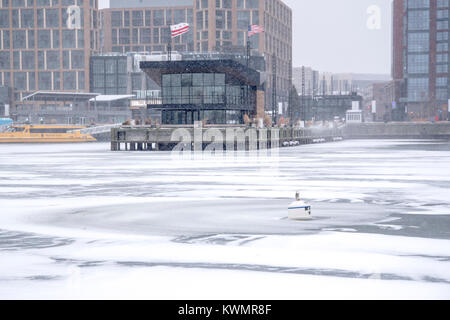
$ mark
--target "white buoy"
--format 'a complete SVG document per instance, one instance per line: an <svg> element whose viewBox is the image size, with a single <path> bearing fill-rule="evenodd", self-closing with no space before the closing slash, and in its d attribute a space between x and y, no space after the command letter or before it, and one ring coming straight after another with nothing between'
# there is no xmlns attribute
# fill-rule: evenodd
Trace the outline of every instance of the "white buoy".
<svg viewBox="0 0 450 320"><path fill-rule="evenodd" d="M311 220L312 218L311 206L303 201L300 200L300 195L298 191L296 194L296 201L290 204L288 208L288 218L291 220Z"/></svg>

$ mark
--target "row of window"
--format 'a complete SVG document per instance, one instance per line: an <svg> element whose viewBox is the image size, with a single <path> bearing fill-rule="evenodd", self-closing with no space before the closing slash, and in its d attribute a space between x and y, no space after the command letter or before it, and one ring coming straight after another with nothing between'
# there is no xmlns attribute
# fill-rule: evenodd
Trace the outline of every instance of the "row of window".
<svg viewBox="0 0 450 320"><path fill-rule="evenodd" d="M132 27L153 26L162 26L186 22L192 24L193 20L193 9L158 9L156 10L152 10L116 11L111 11L111 23L112 27L127 27L134 26Z"/></svg>
<svg viewBox="0 0 450 320"><path fill-rule="evenodd" d="M15 72L13 75L13 86L16 91L48 90L85 90L85 73L82 71L78 72L74 71L65 71L63 72ZM37 86L36 80L39 82Z"/></svg>
<svg viewBox="0 0 450 320"><path fill-rule="evenodd" d="M189 124L194 124L195 121L205 121L209 124L243 124L244 114L248 114L248 111L234 110L188 110L184 111L174 110L162 110L162 124L180 125Z"/></svg>
<svg viewBox="0 0 450 320"><path fill-rule="evenodd" d="M417 9L430 8L430 0L405 0L405 7L407 7L409 9ZM437 0L437 7L440 8L450 7L450 1L448 0Z"/></svg>
<svg viewBox="0 0 450 320"><path fill-rule="evenodd" d="M408 29L411 31L415 31L430 30L430 10L414 10L412 11L408 11ZM442 18L447 20L440 20L436 21L436 30L449 30L449 23L448 19L449 15L449 10L438 10L438 19Z"/></svg>
<svg viewBox="0 0 450 320"><path fill-rule="evenodd" d="M408 101L413 102L418 102L427 101L429 98L429 78L409 78L407 85ZM436 99L446 101L449 99L449 89L447 86L448 82L448 78L437 78L436 85L437 85L436 92Z"/></svg>
<svg viewBox="0 0 450 320"><path fill-rule="evenodd" d="M146 44L156 43L157 44L162 43L167 44L171 39L171 33L170 28L143 28L139 29L135 28L131 29L125 28L120 29L112 29L111 40L113 45ZM185 34L174 39L173 42L176 44L191 42L193 42L193 32L189 32Z"/></svg>
<svg viewBox="0 0 450 320"><path fill-rule="evenodd" d="M112 52L117 53L121 53L125 54L129 52L167 52L167 45L156 45L152 46L113 46L111 50ZM190 44L173 45L172 50L179 52L192 52L194 49L193 43L188 43Z"/></svg>
<svg viewBox="0 0 450 320"><path fill-rule="evenodd" d="M56 8L54 9L15 9L11 10L11 21L10 18L10 10L6 9L0 9L0 28L33 28L36 26L39 28L54 28L65 27L70 25L68 8L62 8L60 9ZM84 11L80 10L80 24L84 26ZM96 25L96 16L94 13L94 20ZM36 22L35 19L35 13L36 15Z"/></svg>
<svg viewBox="0 0 450 320"><path fill-rule="evenodd" d="M9 51L0 51L0 69L10 69L12 60L12 69L17 70L32 70L36 69L43 70L56 70L61 69L61 52L59 51L50 50L46 51L37 51L37 63L36 60L36 51L14 51L12 54L12 58ZM62 51L62 69L84 69L84 63L85 59L83 50L74 50L72 51Z"/></svg>
<svg viewBox="0 0 450 320"><path fill-rule="evenodd" d="M16 30L12 31L12 39L10 31L4 30L0 32L0 49L36 49L34 48L42 49L77 48L81 49L85 47L83 30L62 30L62 33L58 30L38 30L37 33L33 30Z"/></svg>
<svg viewBox="0 0 450 320"><path fill-rule="evenodd" d="M85 0L27 0L0 0L0 6L3 8L7 8L11 6L13 8L34 7L35 3L37 7L53 7L61 5L64 6L68 6L75 5L82 6ZM98 1L90 0L90 6L98 8L97 2Z"/></svg>

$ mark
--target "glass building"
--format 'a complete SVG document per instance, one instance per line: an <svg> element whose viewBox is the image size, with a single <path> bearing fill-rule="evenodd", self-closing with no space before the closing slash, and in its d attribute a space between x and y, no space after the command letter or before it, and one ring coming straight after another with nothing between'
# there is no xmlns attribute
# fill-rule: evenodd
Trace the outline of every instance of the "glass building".
<svg viewBox="0 0 450 320"><path fill-rule="evenodd" d="M258 99L258 91L260 91L260 73L233 60L201 60L197 61L147 62L141 62L141 68L157 83L161 85L162 93L162 105L149 105L149 108L157 109L162 112L162 123L179 125L186 124L192 124L196 121L204 121L208 124L242 124L245 113L251 118L257 114L258 104L263 104L263 99Z"/></svg>
<svg viewBox="0 0 450 320"><path fill-rule="evenodd" d="M397 118L403 115L410 119L447 119L449 92L449 34L450 30L449 21L450 0L394 0L393 7L393 49L393 79L401 86L400 94L393 106L393 114L397 113Z"/></svg>

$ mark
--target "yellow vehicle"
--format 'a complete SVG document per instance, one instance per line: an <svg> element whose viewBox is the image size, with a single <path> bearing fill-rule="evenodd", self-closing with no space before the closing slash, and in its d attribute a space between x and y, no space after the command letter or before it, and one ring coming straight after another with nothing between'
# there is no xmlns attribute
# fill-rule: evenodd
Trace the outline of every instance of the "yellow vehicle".
<svg viewBox="0 0 450 320"><path fill-rule="evenodd" d="M12 125L4 132L0 132L0 143L58 143L62 142L66 143L71 142L96 142L95 138L88 134L81 134L80 130L86 127L81 126L51 125Z"/></svg>

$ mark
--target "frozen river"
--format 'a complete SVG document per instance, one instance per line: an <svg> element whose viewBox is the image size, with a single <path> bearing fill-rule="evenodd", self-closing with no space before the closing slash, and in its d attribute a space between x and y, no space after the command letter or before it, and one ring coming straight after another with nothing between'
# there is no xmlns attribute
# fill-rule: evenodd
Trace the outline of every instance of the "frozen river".
<svg viewBox="0 0 450 320"><path fill-rule="evenodd" d="M109 144L17 145L0 145L0 298L65 299L127 298L134 299L251 299L405 298L450 299L450 142L393 140L389 141L348 141L283 149L273 156L238 155L226 157L198 156L181 159L166 153L145 153L109 152ZM287 207L298 190L313 207L314 221L296 222L287 219Z"/></svg>

